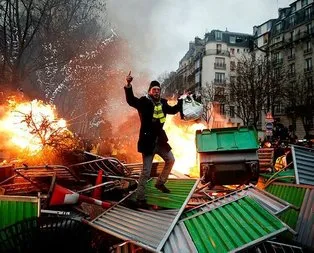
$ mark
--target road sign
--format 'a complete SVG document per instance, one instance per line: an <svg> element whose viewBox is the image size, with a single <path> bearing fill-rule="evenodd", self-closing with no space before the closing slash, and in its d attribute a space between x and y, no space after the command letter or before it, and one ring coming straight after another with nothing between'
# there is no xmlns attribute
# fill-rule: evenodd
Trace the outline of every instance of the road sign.
<svg viewBox="0 0 314 253"><path fill-rule="evenodd" d="M268 121L265 125L266 130L271 131L273 130L273 123L269 122Z"/></svg>

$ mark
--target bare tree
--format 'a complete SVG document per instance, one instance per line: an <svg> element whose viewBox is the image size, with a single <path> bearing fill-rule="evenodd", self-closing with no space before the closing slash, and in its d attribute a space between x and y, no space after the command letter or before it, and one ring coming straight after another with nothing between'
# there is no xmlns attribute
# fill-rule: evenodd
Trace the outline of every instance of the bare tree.
<svg viewBox="0 0 314 253"><path fill-rule="evenodd" d="M81 28L92 22L95 18L95 10L101 9L101 2L96 0L35 0L2 0L0 3L0 35L1 41L0 56L0 82L9 85L14 88L20 87L22 83L30 83L31 75L38 70L64 63L74 55L86 37L84 36ZM89 35L97 26L90 25ZM35 83L33 88L37 88Z"/></svg>
<svg viewBox="0 0 314 253"><path fill-rule="evenodd" d="M165 73L159 77L158 76L158 80L160 80L163 88L163 95L167 97L169 97L178 96L181 91L182 94L183 90L179 88L182 87L182 76L178 75L175 71L169 73Z"/></svg>
<svg viewBox="0 0 314 253"><path fill-rule="evenodd" d="M287 83L285 88L283 94L285 100L287 116L291 118L292 124L292 130L295 131L297 118L301 118L304 129L307 137L308 136L312 124L313 112L314 108L313 103L313 87L311 78L309 79L304 75L298 75L295 79L291 79L291 81Z"/></svg>
<svg viewBox="0 0 314 253"><path fill-rule="evenodd" d="M228 100L228 104L236 106L235 114L242 120L244 125L252 124L257 127L260 117L261 111L269 111L280 101L283 83L284 83L283 67L277 68L272 64L274 62L263 56L256 58L254 54L247 56L243 56L238 62L235 80L230 81L228 87L230 95Z"/></svg>
<svg viewBox="0 0 314 253"><path fill-rule="evenodd" d="M214 114L219 113L219 109L218 108L220 103L225 103L225 94L223 91L221 94L221 90L220 87L216 86L213 84L206 83L205 87L203 87L200 93L201 101L204 107L203 115L202 117L204 121L205 121L208 128L210 128L210 124L214 119Z"/></svg>

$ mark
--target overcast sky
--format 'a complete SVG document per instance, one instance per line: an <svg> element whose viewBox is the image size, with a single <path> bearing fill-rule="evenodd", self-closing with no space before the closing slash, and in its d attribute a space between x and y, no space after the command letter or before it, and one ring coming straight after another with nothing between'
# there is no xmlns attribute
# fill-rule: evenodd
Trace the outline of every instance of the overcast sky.
<svg viewBox="0 0 314 253"><path fill-rule="evenodd" d="M154 79L164 72L175 71L178 67L179 62L187 51L190 41L194 41L195 37L204 38L204 34L214 29L227 30L231 32L238 32L252 34L254 25L259 25L270 19L278 17L278 8L287 7L294 1L290 0L108 0L107 7L110 21L118 35L127 40L134 54L132 70L150 72L150 77Z"/></svg>

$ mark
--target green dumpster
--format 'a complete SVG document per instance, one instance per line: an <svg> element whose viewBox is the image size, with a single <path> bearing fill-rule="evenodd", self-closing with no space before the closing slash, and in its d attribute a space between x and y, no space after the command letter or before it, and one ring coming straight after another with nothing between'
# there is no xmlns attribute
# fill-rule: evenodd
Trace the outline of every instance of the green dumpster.
<svg viewBox="0 0 314 253"><path fill-rule="evenodd" d="M246 184L250 183L257 184L259 173L259 164L257 151L259 146L258 144L257 131L252 127L232 127L230 128L224 128L197 130L196 133L196 147L198 155L200 174L203 183L210 183L211 186L218 185L229 185Z"/></svg>

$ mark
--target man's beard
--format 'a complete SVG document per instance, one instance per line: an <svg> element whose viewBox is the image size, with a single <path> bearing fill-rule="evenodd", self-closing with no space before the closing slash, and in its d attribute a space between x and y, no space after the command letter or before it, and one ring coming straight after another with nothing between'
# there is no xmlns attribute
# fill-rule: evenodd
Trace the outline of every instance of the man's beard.
<svg viewBox="0 0 314 253"><path fill-rule="evenodd" d="M151 97L155 102L159 102L160 98L160 95L151 95Z"/></svg>

